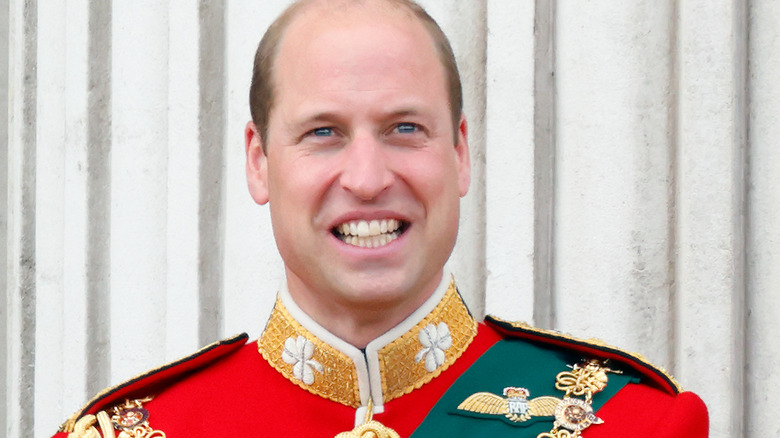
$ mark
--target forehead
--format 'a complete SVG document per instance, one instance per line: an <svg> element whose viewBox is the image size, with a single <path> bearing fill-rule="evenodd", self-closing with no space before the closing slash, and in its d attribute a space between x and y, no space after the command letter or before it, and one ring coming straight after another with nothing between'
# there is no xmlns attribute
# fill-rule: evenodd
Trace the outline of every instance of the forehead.
<svg viewBox="0 0 780 438"><path fill-rule="evenodd" d="M357 87L366 86L372 88L404 76L438 82L444 86L445 74L432 38L427 30L409 10L377 2L352 3L348 6L343 6L343 2L336 2L342 4L341 8L334 8L330 3L316 4L304 9L290 24L280 42L275 71L276 85L283 89L294 84L296 88L320 85L318 81L330 81L328 85L333 87L340 81L346 86Z"/></svg>
<svg viewBox="0 0 780 438"><path fill-rule="evenodd" d="M412 10L398 2L387 0L313 0L303 4L293 15L287 25L282 39L299 32L308 30L310 35L320 31L342 27L362 22L389 23L406 24L416 28L421 26L419 19Z"/></svg>

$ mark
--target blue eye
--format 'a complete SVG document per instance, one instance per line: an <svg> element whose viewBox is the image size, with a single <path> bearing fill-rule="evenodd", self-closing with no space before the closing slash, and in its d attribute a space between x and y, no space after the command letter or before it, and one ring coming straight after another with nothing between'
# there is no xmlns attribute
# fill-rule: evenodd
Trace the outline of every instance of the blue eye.
<svg viewBox="0 0 780 438"><path fill-rule="evenodd" d="M417 132L418 128L419 127L415 124L411 123L401 123L396 126L396 130L398 133L405 134L411 134Z"/></svg>
<svg viewBox="0 0 780 438"><path fill-rule="evenodd" d="M317 128L310 132L315 136L320 137L330 136L333 135L333 129L329 127L325 127L321 128Z"/></svg>

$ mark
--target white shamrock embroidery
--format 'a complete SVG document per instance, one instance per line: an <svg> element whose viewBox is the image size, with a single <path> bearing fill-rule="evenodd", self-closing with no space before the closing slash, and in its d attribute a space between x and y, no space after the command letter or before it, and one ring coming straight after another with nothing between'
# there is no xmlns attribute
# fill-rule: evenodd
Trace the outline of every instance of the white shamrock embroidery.
<svg viewBox="0 0 780 438"><path fill-rule="evenodd" d="M287 363L293 365L293 373L296 378L308 386L314 383L314 370L323 373L323 366L318 362L312 359L314 352L314 344L303 336L299 335L295 340L292 336L285 341L282 359Z"/></svg>
<svg viewBox="0 0 780 438"><path fill-rule="evenodd" d="M447 323L441 322L436 326L430 324L420 331L418 335L419 340L424 348L415 355L415 362L418 363L425 359L425 367L428 372L433 372L444 363L446 358L445 351L452 346L452 339Z"/></svg>

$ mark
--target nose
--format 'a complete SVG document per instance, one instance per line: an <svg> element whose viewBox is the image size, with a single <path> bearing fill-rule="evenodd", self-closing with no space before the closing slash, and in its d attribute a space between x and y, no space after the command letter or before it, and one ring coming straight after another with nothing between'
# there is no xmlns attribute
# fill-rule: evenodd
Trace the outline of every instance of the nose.
<svg viewBox="0 0 780 438"><path fill-rule="evenodd" d="M342 163L342 171L340 177L340 183L342 187L361 200L366 201L374 199L392 185L394 178L390 165L387 152L381 142L372 136L368 135L353 140L344 150L344 159Z"/></svg>

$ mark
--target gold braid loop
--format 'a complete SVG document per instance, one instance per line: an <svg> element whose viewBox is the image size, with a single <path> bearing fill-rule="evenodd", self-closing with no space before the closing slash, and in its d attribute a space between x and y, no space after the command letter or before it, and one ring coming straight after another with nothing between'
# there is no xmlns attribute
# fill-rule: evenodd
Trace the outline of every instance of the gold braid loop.
<svg viewBox="0 0 780 438"><path fill-rule="evenodd" d="M103 438L116 438L112 421L108 415L105 411L100 411L97 415L98 424L100 425L103 434Z"/></svg>
<svg viewBox="0 0 780 438"><path fill-rule="evenodd" d="M608 381L607 372L619 372L603 366L597 360L592 360L584 364L577 364L573 366L571 372L566 371L559 373L556 377L555 388L565 392L567 396L585 396L586 400L590 401L593 395L606 387Z"/></svg>
<svg viewBox="0 0 780 438"><path fill-rule="evenodd" d="M565 429L558 430L554 429L550 432L542 433L537 436L537 438L573 438L579 436L579 431L574 434Z"/></svg>
<svg viewBox="0 0 780 438"><path fill-rule="evenodd" d="M88 438L99 437L99 435L93 426L96 421L96 417L93 415L85 415L76 422L72 432L68 434L68 438Z"/></svg>
<svg viewBox="0 0 780 438"><path fill-rule="evenodd" d="M400 435L392 429L385 426L377 421L373 420L373 400L369 399L364 423L361 425L348 432L341 432L333 438L400 438Z"/></svg>
<svg viewBox="0 0 780 438"><path fill-rule="evenodd" d="M368 422L356 427L352 431L339 433L335 438L400 438L399 434L393 430L374 420Z"/></svg>
<svg viewBox="0 0 780 438"><path fill-rule="evenodd" d="M68 438L115 438L114 429L108 416L104 410L95 415L86 415L77 421L72 432L68 434ZM97 421L100 431L94 426Z"/></svg>

